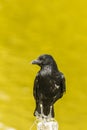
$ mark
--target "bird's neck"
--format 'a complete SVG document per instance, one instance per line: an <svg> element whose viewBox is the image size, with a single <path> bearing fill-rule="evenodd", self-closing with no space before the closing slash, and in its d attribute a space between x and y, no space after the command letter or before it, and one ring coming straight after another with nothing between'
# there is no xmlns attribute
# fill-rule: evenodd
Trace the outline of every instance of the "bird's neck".
<svg viewBox="0 0 87 130"><path fill-rule="evenodd" d="M52 67L48 65L46 65L42 67L41 70L46 71L51 71L52 69Z"/></svg>
<svg viewBox="0 0 87 130"><path fill-rule="evenodd" d="M57 65L46 65L42 67L41 70L45 72L48 72L50 74L55 73L53 72L58 71Z"/></svg>

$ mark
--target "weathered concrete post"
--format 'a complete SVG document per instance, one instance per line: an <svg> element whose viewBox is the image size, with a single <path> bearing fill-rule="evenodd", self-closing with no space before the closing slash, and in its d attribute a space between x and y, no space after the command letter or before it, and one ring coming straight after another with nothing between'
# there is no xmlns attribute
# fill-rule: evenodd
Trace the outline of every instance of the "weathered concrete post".
<svg viewBox="0 0 87 130"><path fill-rule="evenodd" d="M58 128L59 126L57 121L55 120L48 120L42 119L44 120L39 121L37 125L37 130L58 130Z"/></svg>

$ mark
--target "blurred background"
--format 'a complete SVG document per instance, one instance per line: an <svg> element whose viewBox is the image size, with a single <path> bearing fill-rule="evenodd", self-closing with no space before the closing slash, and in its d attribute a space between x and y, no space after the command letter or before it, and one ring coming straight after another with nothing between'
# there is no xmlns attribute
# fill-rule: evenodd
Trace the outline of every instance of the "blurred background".
<svg viewBox="0 0 87 130"><path fill-rule="evenodd" d="M34 1L28 0L0 0L0 130L29 130L33 123L35 119L33 115L34 107L35 109L35 104L34 99L32 94L33 86L34 79L39 69L39 67L31 65L30 62L41 54L46 54L44 53L50 54L54 57L57 63L60 70L65 74L66 80L67 91L63 98L55 104L55 117L59 124L59 130L87 130L87 0L75 0L71 1L67 0L53 0L55 1L49 0L32 0Z"/></svg>

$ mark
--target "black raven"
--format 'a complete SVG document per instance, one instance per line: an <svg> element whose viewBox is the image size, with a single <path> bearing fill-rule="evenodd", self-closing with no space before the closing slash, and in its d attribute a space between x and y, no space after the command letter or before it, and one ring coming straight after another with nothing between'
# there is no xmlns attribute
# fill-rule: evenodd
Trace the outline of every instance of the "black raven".
<svg viewBox="0 0 87 130"><path fill-rule="evenodd" d="M36 64L40 66L41 68L39 72L37 73L34 83L33 91L33 95L35 99L36 103L36 107L34 112L34 116L38 117L38 116L42 117L46 117L53 118L54 116L54 103L63 96L63 94L66 90L65 82L65 78L62 72L59 71L56 63L52 56L47 54L46 54L39 56L37 59L32 61L32 64Z"/></svg>

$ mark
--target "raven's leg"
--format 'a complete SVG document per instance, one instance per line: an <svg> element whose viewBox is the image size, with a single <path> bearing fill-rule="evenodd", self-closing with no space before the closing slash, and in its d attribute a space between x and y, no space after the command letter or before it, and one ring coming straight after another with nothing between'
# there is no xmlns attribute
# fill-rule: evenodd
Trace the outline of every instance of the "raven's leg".
<svg viewBox="0 0 87 130"><path fill-rule="evenodd" d="M45 117L44 116L43 108L43 104L40 104L41 114L41 118Z"/></svg>
<svg viewBox="0 0 87 130"><path fill-rule="evenodd" d="M41 115L43 115L43 105L41 104L40 103Z"/></svg>
<svg viewBox="0 0 87 130"><path fill-rule="evenodd" d="M48 117L49 119L52 118L52 106L50 106L50 111Z"/></svg>
<svg viewBox="0 0 87 130"><path fill-rule="evenodd" d="M48 117L50 119L54 118L54 106L52 104L50 107L50 111Z"/></svg>

